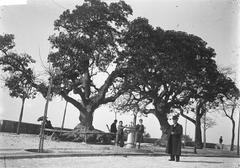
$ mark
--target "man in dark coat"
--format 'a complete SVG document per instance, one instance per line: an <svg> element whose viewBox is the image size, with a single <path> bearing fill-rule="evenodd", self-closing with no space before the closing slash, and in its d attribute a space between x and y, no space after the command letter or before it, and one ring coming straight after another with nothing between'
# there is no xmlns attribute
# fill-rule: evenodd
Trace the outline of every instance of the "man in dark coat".
<svg viewBox="0 0 240 168"><path fill-rule="evenodd" d="M116 133L117 131L117 126L116 128L117 120L113 120L115 121L111 124L110 132L112 133Z"/></svg>
<svg viewBox="0 0 240 168"><path fill-rule="evenodd" d="M170 158L169 161L175 161L175 158L178 163L180 161L181 149L181 140L183 129L181 124L177 123L178 119L178 115L174 115L172 119L173 119L173 125L171 125L168 131L168 140L167 145L166 152L170 154Z"/></svg>
<svg viewBox="0 0 240 168"><path fill-rule="evenodd" d="M138 142L138 149L140 149L140 145L143 141L144 128L143 121L142 119L139 119L139 124L136 125L136 142Z"/></svg>
<svg viewBox="0 0 240 168"><path fill-rule="evenodd" d="M46 120L45 127L45 128L50 129L54 129L52 125L50 120ZM53 134L49 131L46 131L47 136L48 135L49 135Z"/></svg>
<svg viewBox="0 0 240 168"><path fill-rule="evenodd" d="M123 126L123 122L121 121L119 121L118 129L117 132L116 141L116 145L120 144L118 145L121 147L125 146L124 145L124 130L125 126Z"/></svg>
<svg viewBox="0 0 240 168"><path fill-rule="evenodd" d="M117 138L116 137L117 129L116 123L117 125L117 120L113 120L115 121L111 124L110 132L113 133L112 138L113 139Z"/></svg>

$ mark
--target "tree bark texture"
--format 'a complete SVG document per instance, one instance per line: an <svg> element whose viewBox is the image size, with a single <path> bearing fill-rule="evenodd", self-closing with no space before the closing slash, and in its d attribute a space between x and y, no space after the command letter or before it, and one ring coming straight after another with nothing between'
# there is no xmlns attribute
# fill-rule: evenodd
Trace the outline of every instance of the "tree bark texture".
<svg viewBox="0 0 240 168"><path fill-rule="evenodd" d="M85 111L87 112L82 113L84 112L80 112L79 119L80 122L82 126L85 126L87 130L93 130L94 128L92 122L93 124L93 111Z"/></svg>
<svg viewBox="0 0 240 168"><path fill-rule="evenodd" d="M155 111L155 116L156 116L160 124L161 128L160 127L162 134L161 139L166 140L167 140L167 138L168 130L170 126L168 122L167 114L170 112L170 108L169 108L165 105L161 105L163 106L158 106L156 107L155 105L156 113Z"/></svg>
<svg viewBox="0 0 240 168"><path fill-rule="evenodd" d="M232 131L231 144L230 151L233 151L234 150L234 146L235 132L235 123L234 119L231 119L232 123Z"/></svg>
<svg viewBox="0 0 240 168"><path fill-rule="evenodd" d="M23 115L25 100L27 98L22 98L22 105L20 114L17 128L17 134L21 134L20 133L21 124Z"/></svg>

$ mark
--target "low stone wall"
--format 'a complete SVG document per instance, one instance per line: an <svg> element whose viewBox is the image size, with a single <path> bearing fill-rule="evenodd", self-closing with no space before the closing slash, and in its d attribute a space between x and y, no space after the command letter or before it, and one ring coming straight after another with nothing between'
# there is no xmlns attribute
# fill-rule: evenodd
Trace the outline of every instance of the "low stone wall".
<svg viewBox="0 0 240 168"><path fill-rule="evenodd" d="M20 133L31 134L39 134L40 130L40 124L35 124L22 122L20 126ZM18 123L17 121L4 120L0 120L0 132L7 132L16 133L17 129Z"/></svg>
<svg viewBox="0 0 240 168"><path fill-rule="evenodd" d="M27 134L39 134L40 132L41 125L39 124L28 123L22 122L20 128L20 133ZM18 122L17 121L5 120L0 120L0 132L5 132L16 133L17 131ZM61 129L58 127L54 127L54 129ZM72 130L70 129L66 129L66 128L63 130Z"/></svg>
<svg viewBox="0 0 240 168"><path fill-rule="evenodd" d="M160 139L156 138L145 138L144 136L143 141L145 143L151 143L153 144Z"/></svg>

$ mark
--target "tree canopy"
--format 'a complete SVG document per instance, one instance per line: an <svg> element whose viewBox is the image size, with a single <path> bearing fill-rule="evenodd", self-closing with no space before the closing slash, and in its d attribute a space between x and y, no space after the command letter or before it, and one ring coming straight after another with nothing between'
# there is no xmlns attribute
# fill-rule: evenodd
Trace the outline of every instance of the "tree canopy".
<svg viewBox="0 0 240 168"><path fill-rule="evenodd" d="M116 61L119 56L119 53L124 46L123 37L123 32L127 30L128 22L127 16L132 14L132 8L123 1L108 4L97 0L85 0L85 2L71 11L67 10L54 22L55 32L49 39L52 45L53 50L48 57L48 61L52 64L53 68L57 69L59 73L53 78L53 84L55 93L59 94L76 107L80 112L80 121L85 125L92 126L92 117L94 110L102 104L114 101L117 97L121 95L124 85L124 73L125 69ZM95 80L99 74L105 76L104 82L99 83ZM70 95L76 95L74 97Z"/></svg>
<svg viewBox="0 0 240 168"><path fill-rule="evenodd" d="M17 130L17 134L21 133L20 132L20 127L22 119L25 100L31 98L35 98L37 91L33 86L33 85L35 78L33 71L30 66L35 62L31 57L31 56L25 53L23 54L18 54L10 51L13 49L15 45L14 40L14 36L11 34L6 34L4 35L0 35L0 52L1 50L0 65L2 66L2 70L5 74L3 78L5 85L9 90L9 93L11 97L21 98L22 100L22 106L20 114L19 119Z"/></svg>
<svg viewBox="0 0 240 168"><path fill-rule="evenodd" d="M31 67L31 64L35 63L35 60L32 59L31 56L25 53L21 54L18 54L10 51L13 49L15 45L14 40L14 36L11 34L6 34L4 35L0 35L0 51L2 52L2 56L0 58L0 65L2 66L2 70L3 72L7 72L8 75L4 76L5 86L9 88L10 94L10 96L14 97L27 98L32 98L36 95L36 91L33 87L32 84L35 80L35 76Z"/></svg>
<svg viewBox="0 0 240 168"><path fill-rule="evenodd" d="M52 66L54 70L54 75L50 76L53 83L52 90L54 94L59 95L76 107L80 113L79 119L82 125L92 129L93 113L100 106L114 101L122 95L127 95L127 99L123 101L126 110L139 110L146 114L152 113L156 116L160 123L162 131L165 132L169 125L167 121L167 114L170 113L172 108L184 108L194 102L196 105L195 110L197 118L194 122L200 127L200 122L201 116L205 113L204 106L208 103L212 103L217 99L220 94L227 96L231 96L236 87L234 82L219 71L215 59L216 54L213 48L209 47L206 41L195 35L180 31L168 30L164 30L159 27L152 27L146 18L138 18L130 21L129 16L133 12L130 6L123 1L108 3L97 0L85 0L83 4L75 7L72 11L68 10L64 11L54 23L54 34L49 37L52 49L48 56L48 61ZM9 52L15 45L13 39L13 35L0 36L0 49L5 56L0 58L0 63L3 67L3 71L14 74L9 80L6 85L14 90L12 85L18 81L34 87L44 95L46 96L46 87L44 83L36 83L34 74L29 65L35 61L27 54L18 54ZM148 104L153 105L153 109L147 108Z"/></svg>
<svg viewBox="0 0 240 168"><path fill-rule="evenodd" d="M234 87L234 82L230 79L225 77L218 71L215 59L216 52L210 47L208 47L206 42L197 36L183 32L171 30L165 31L158 27L156 28L152 27L145 18L137 18L130 23L129 29L124 38L126 45L125 49L122 53L121 62L126 64L126 65L132 73L128 79L131 86L129 92L135 92L140 95L141 99L145 99L149 101L149 104L154 105L154 109L144 109L144 113L152 113L159 119L163 134L169 125L167 121L167 114L171 112L171 108L181 108L189 104L193 100L197 101L200 105L198 111L207 102L213 102L220 93L226 94L230 88ZM203 113L199 117L199 122L201 117Z"/></svg>

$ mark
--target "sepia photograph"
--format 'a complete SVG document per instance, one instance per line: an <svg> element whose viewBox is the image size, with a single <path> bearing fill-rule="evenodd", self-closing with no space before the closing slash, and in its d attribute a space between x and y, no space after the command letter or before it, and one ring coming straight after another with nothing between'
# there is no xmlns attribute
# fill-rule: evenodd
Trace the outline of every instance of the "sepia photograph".
<svg viewBox="0 0 240 168"><path fill-rule="evenodd" d="M240 168L240 55L240 0L235 0L0 0L0 167L5 168L72 168L167 168L171 167L182 168Z"/></svg>

